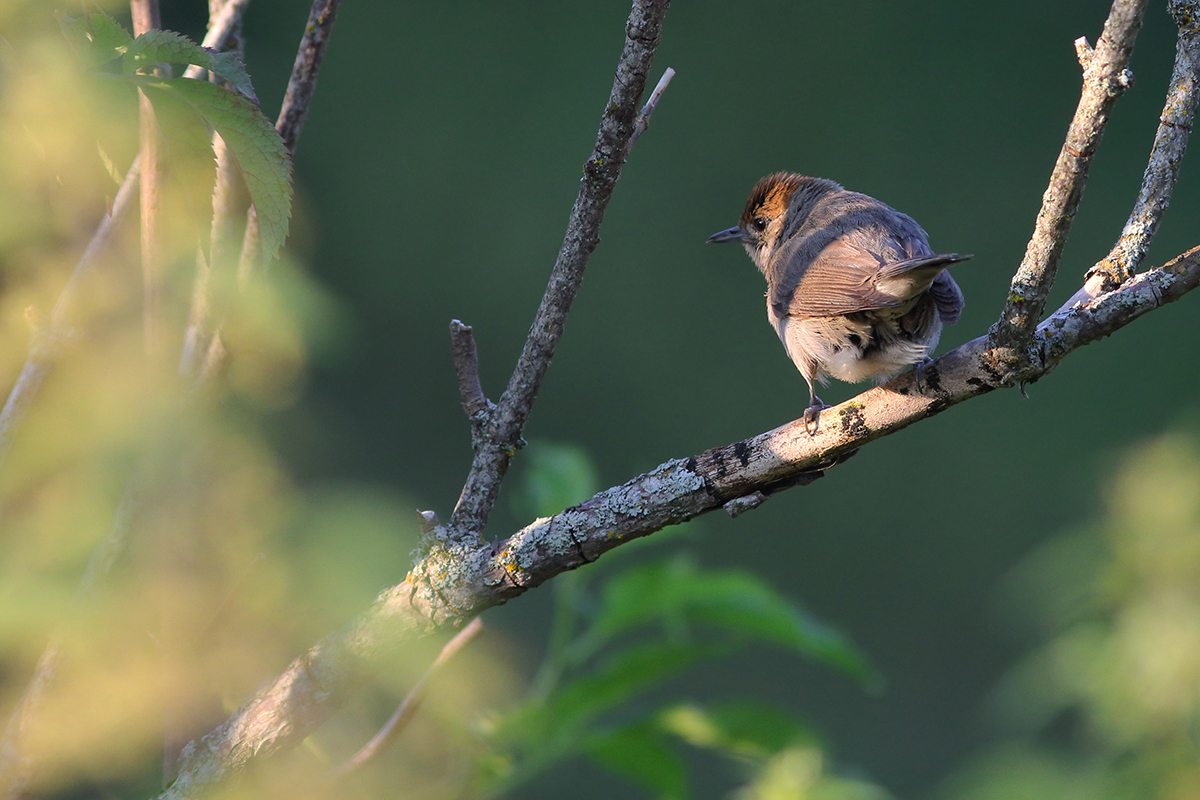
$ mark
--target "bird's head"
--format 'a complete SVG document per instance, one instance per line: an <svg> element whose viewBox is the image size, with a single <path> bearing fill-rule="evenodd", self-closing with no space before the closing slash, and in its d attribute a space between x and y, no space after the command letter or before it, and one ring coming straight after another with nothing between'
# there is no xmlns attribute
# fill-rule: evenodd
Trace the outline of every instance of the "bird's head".
<svg viewBox="0 0 1200 800"><path fill-rule="evenodd" d="M762 178L753 189L737 225L712 235L707 241L711 243L719 243L737 241L742 243L751 259L764 274L771 255L790 227L788 217L796 192L815 180L798 174L780 172Z"/></svg>

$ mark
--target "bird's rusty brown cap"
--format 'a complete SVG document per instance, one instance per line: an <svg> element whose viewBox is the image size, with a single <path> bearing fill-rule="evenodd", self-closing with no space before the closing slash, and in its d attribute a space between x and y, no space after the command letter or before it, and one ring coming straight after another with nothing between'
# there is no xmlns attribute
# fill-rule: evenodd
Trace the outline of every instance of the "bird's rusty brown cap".
<svg viewBox="0 0 1200 800"><path fill-rule="evenodd" d="M808 179L796 173L778 172L763 178L755 185L740 218L740 223L743 228L749 228L754 217L760 216L772 219L780 217L786 213L791 196Z"/></svg>

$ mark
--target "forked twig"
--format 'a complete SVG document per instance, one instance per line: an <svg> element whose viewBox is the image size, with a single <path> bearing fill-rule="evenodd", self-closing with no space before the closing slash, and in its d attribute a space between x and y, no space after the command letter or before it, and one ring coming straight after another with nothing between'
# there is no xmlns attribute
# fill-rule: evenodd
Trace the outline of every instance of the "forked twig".
<svg viewBox="0 0 1200 800"><path fill-rule="evenodd" d="M1133 81L1127 68L1130 54L1144 16L1147 0L1115 0L1094 51L1089 49L1085 41L1076 45L1084 77L1081 97L1045 193L1032 236L1021 264L1013 278L1003 312L989 335L995 349L1012 351L999 357L1013 369L1027 356L1024 352L1042 315L1047 297L1053 284L1060 256L1082 195L1092 160L1112 108L1118 98Z"/></svg>
<svg viewBox="0 0 1200 800"><path fill-rule="evenodd" d="M1083 287L1067 302L1068 306L1084 302L1115 288L1136 273L1153 241L1174 189L1180 166L1195 119L1200 93L1200 0L1169 0L1168 5L1178 27L1175 61L1162 114L1137 200L1120 237L1107 257L1090 269Z"/></svg>
<svg viewBox="0 0 1200 800"><path fill-rule="evenodd" d="M649 104L639 120L638 104L644 90L660 35L669 0L635 2L627 23L625 43L592 154L584 164L584 177L571 213L561 249L517 365L486 429L482 432L467 479L447 529L452 541L467 542L482 533L511 459L520 444L522 431L564 328L569 310L578 292L589 257L599 242L599 228L640 123L644 127L653 108Z"/></svg>

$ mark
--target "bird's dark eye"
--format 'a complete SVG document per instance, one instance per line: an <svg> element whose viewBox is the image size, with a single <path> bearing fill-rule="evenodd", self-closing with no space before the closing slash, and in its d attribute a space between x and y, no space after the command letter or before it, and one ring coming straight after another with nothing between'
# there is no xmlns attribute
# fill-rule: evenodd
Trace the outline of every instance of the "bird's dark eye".
<svg viewBox="0 0 1200 800"><path fill-rule="evenodd" d="M763 232L767 226L767 219L761 216L754 216L751 222L751 227L757 232Z"/></svg>

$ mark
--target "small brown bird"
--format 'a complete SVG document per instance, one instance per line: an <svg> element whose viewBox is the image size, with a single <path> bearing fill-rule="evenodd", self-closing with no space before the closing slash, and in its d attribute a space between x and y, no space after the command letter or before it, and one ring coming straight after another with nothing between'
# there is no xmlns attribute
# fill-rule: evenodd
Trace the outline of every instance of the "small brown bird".
<svg viewBox="0 0 1200 800"><path fill-rule="evenodd" d="M937 343L943 324L956 323L965 303L961 290L945 269L972 256L934 253L922 228L913 219L866 195L847 191L831 180L777 172L757 182L737 225L710 236L708 243L739 241L767 280L767 316L810 390L810 403L804 414L806 430L815 435L824 404L815 393L815 380L825 384L829 376L853 383L870 377L882 382L912 363L918 370Z"/></svg>

